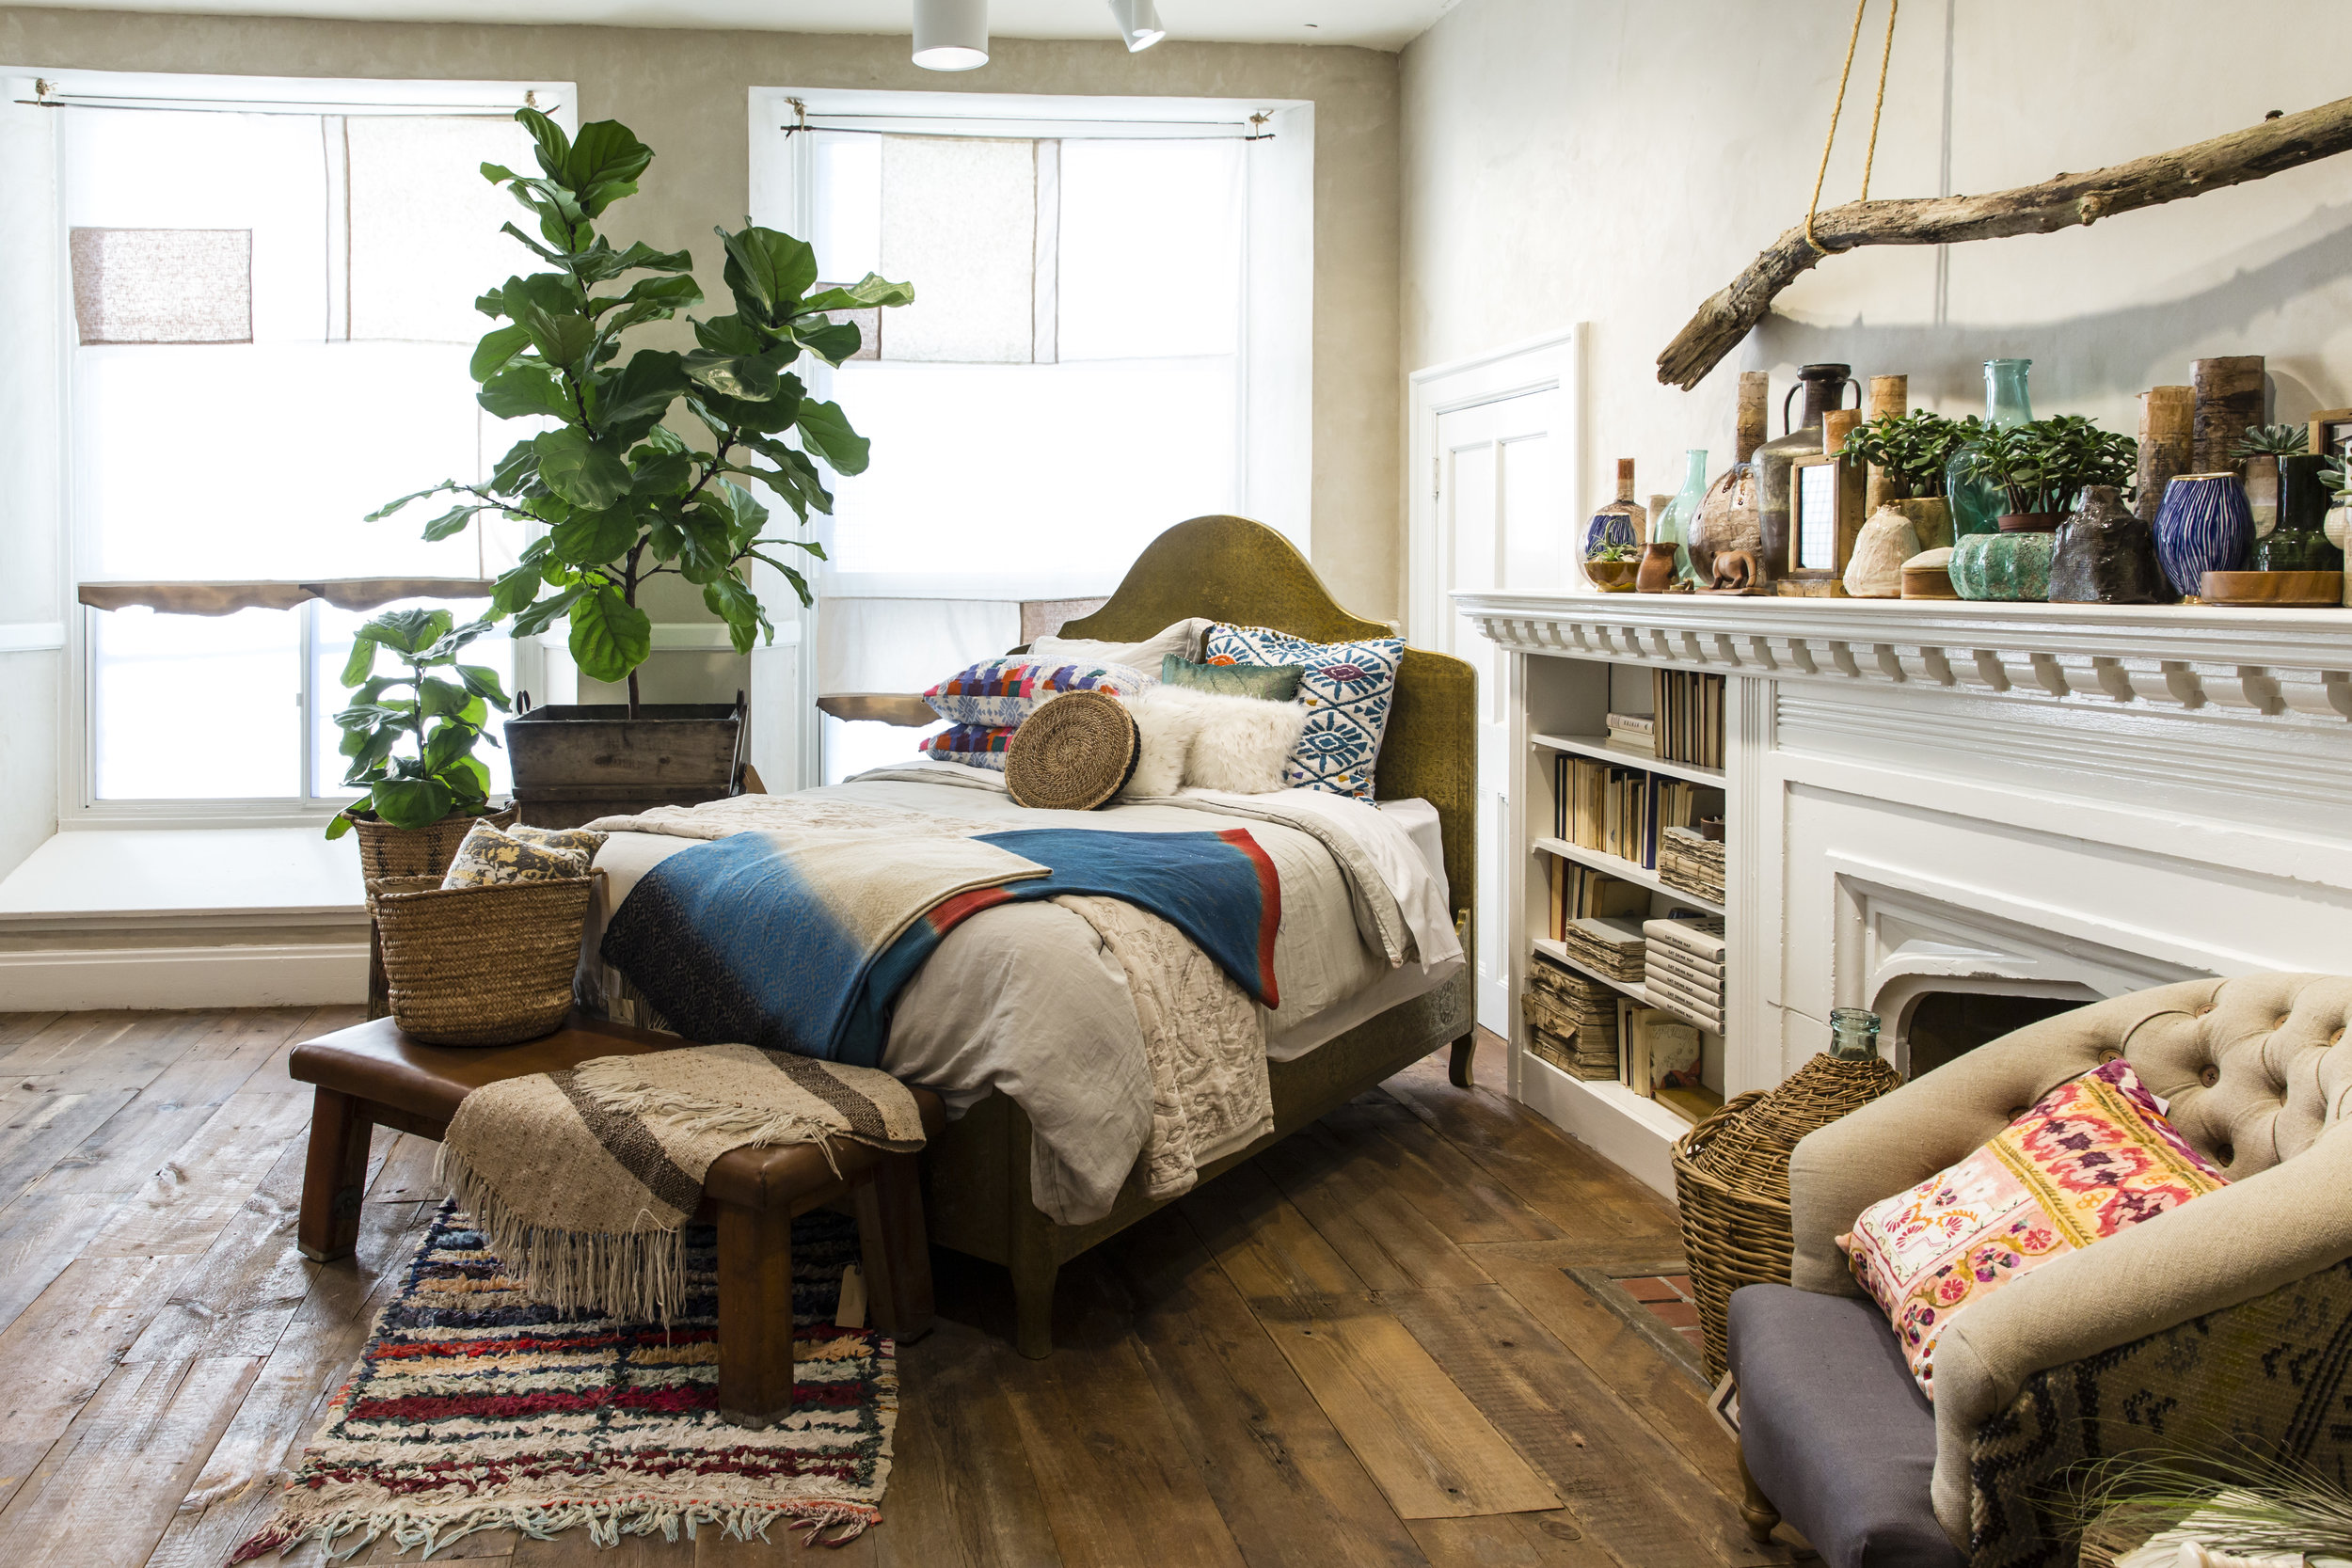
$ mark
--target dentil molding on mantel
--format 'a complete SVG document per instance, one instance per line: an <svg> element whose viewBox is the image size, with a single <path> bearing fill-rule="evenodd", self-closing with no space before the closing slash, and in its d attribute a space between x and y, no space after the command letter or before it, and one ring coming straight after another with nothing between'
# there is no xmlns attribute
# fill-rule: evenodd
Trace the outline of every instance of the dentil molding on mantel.
<svg viewBox="0 0 2352 1568"><path fill-rule="evenodd" d="M2334 722L2352 721L2352 611L1764 596L1466 592L1453 594L1457 610L1505 649L1536 654L1556 653L1800 682L1863 683L2016 698Z"/></svg>

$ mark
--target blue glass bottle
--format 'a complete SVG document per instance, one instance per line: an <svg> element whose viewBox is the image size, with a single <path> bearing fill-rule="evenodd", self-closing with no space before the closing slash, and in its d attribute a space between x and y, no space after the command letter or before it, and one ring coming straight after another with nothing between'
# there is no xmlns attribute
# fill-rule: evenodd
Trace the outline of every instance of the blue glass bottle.
<svg viewBox="0 0 2352 1568"><path fill-rule="evenodd" d="M1697 576L1689 550L1692 529L1707 492L1707 451L1692 448L1686 452L1686 476L1684 484L1665 509L1652 538L1654 542L1676 545L1675 576L1677 582L1695 584Z"/></svg>
<svg viewBox="0 0 2352 1568"><path fill-rule="evenodd" d="M1955 540L1962 535L1997 532L1997 519L2010 510L2006 491L1990 482L1965 477L1963 465L1974 448L1965 445L1957 451L1946 468L1946 490ZM2030 359L1990 359L1983 364L1986 394L1985 422L1997 428L2011 428L2032 422L2027 381Z"/></svg>

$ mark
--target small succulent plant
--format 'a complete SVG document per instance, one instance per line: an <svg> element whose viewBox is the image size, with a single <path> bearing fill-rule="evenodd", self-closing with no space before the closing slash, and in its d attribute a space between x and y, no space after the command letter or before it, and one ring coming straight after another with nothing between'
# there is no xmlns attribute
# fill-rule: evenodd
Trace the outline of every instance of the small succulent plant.
<svg viewBox="0 0 2352 1568"><path fill-rule="evenodd" d="M2308 447L2308 428L2302 425L2289 424L2248 425L2244 436L2231 454L2240 460L2262 456L2287 456L2304 453Z"/></svg>
<svg viewBox="0 0 2352 1568"><path fill-rule="evenodd" d="M1588 562L1598 562L1631 561L1637 560L1642 552L1642 546L1621 543L1607 543L1596 546L1587 557Z"/></svg>
<svg viewBox="0 0 2352 1568"><path fill-rule="evenodd" d="M1841 451L1844 456L1858 458L1881 469L1899 497L1935 496L1940 492L1946 467L1961 441L1961 423L1923 408L1907 414L1883 416L1859 425L1850 433Z"/></svg>
<svg viewBox="0 0 2352 1568"><path fill-rule="evenodd" d="M2346 498L2352 494L2352 452L2340 452L2328 457L2327 466L2322 468L2320 478L2339 504L2352 504Z"/></svg>

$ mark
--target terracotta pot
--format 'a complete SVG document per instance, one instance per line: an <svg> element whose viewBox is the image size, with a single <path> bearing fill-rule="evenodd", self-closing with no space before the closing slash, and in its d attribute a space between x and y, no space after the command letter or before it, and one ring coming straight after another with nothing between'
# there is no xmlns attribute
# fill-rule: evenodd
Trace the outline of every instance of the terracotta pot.
<svg viewBox="0 0 2352 1568"><path fill-rule="evenodd" d="M1678 546L1671 542L1654 541L1645 545L1636 578L1636 590L1645 593L1663 593L1671 591L1676 581Z"/></svg>
<svg viewBox="0 0 2352 1568"><path fill-rule="evenodd" d="M2056 532L2071 514L2065 513L2045 513L2042 514L2006 514L1996 519L1999 531L2007 533L2031 532L2045 533Z"/></svg>

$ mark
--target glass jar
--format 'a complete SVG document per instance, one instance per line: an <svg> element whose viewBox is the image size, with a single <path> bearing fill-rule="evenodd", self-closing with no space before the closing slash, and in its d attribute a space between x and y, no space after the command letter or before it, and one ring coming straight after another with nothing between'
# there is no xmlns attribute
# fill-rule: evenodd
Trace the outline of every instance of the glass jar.
<svg viewBox="0 0 2352 1568"><path fill-rule="evenodd" d="M1872 1059L1878 1056L1878 1037L1881 1027L1881 1018L1873 1012L1857 1008L1837 1008L1831 1011L1832 1042L1829 1054L1835 1059L1844 1061Z"/></svg>
<svg viewBox="0 0 2352 1568"><path fill-rule="evenodd" d="M1998 531L1998 518L2010 511L2008 495L2001 486L1965 475L1963 465L1973 450L1972 445L1960 448L1947 465L1945 484L1954 537ZM1991 359L1983 367L1986 394L1985 422L1996 428L2013 428L2032 421L2028 386L2029 359Z"/></svg>

